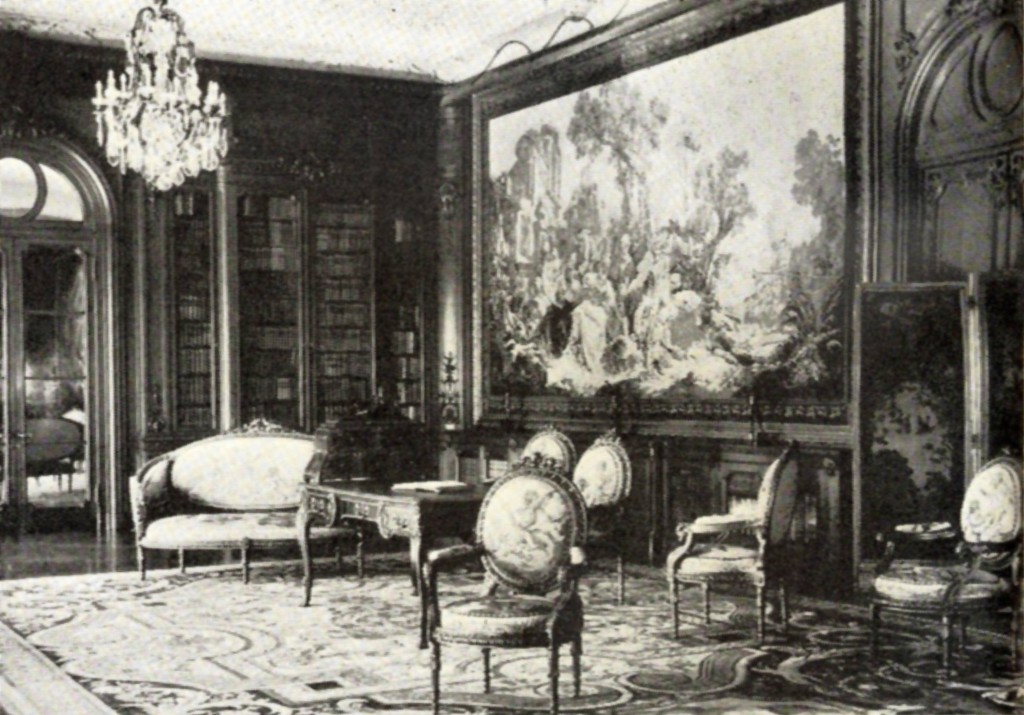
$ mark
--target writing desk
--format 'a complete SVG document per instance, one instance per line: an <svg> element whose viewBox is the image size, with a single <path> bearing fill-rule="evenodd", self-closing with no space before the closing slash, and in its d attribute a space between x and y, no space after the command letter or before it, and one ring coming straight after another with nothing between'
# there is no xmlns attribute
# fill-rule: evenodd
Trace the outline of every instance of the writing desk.
<svg viewBox="0 0 1024 715"><path fill-rule="evenodd" d="M375 524L383 538L407 538L409 542L411 577L414 592L421 598L420 648L426 648L426 613L425 590L421 581L421 567L428 545L439 537L459 537L467 541L472 538L478 512L488 485L475 485L464 491L438 493L427 491L392 490L389 482L349 480L303 485L296 525L303 564L304 606L310 603L313 580L313 567L309 546L309 535L311 526L337 526L343 521L353 521L357 531L357 570L359 577L363 576L363 530L365 524Z"/></svg>

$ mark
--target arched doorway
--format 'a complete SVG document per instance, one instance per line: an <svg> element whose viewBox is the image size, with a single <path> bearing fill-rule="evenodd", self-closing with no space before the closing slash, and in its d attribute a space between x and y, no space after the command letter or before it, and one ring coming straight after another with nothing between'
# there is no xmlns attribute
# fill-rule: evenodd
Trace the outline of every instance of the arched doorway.
<svg viewBox="0 0 1024 715"><path fill-rule="evenodd" d="M24 530L41 523L57 527L95 525L98 532L116 505L113 456L114 420L110 419L113 402L111 304L112 209L107 187L95 167L72 146L58 139L36 139L0 144L0 378L0 425L3 471L0 486L5 526Z"/></svg>

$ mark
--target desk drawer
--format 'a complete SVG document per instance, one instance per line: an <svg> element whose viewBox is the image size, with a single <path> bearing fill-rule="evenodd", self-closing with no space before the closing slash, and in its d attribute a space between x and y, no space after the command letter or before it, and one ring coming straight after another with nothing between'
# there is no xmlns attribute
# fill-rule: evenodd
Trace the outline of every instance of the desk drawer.
<svg viewBox="0 0 1024 715"><path fill-rule="evenodd" d="M339 513L339 517L349 517L369 521L377 521L380 509L380 504L368 500L364 501L359 500L345 499L338 505Z"/></svg>

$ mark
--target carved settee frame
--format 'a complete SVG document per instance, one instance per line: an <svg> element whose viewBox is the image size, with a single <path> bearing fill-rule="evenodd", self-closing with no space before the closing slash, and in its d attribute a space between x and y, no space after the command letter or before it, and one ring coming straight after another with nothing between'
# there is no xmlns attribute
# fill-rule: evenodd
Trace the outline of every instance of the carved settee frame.
<svg viewBox="0 0 1024 715"><path fill-rule="evenodd" d="M240 550L243 582L248 584L251 550L299 542L294 520L300 501L300 486L306 482L306 468L315 451L312 436L289 431L263 419L236 430L192 442L148 461L130 481L130 495L140 578L146 578L146 550L177 550L182 573L185 569L185 552L191 550ZM342 538L354 534L348 525L311 529L309 540L335 540L340 564Z"/></svg>

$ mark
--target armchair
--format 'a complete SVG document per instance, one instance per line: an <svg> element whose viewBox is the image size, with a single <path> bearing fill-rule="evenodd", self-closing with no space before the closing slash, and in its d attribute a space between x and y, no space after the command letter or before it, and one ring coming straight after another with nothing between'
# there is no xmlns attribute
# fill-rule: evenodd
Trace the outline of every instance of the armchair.
<svg viewBox="0 0 1024 715"><path fill-rule="evenodd" d="M679 599L680 587L695 585L701 587L703 598L703 622L710 626L710 590L713 585L750 584L756 589L757 622L757 638L762 644L765 637L765 590L776 590L783 629L788 625L788 606L785 579L785 566L781 557L782 547L790 528L798 497L798 466L796 458L797 446L793 441L767 469L761 481L755 511L749 515L713 515L699 518L690 524L681 524L676 528L682 544L668 555L666 567L673 613L674 636L679 636L680 610Z"/></svg>
<svg viewBox="0 0 1024 715"><path fill-rule="evenodd" d="M479 509L475 545L460 545L430 552L423 570L427 594L433 712L439 713L441 653L442 644L462 644L482 647L484 692L490 692L490 656L492 648L547 648L549 661L550 712L558 713L559 647L567 643L571 646L574 697L579 695L582 645L583 607L578 592L578 581L586 560L582 545L587 529L585 502L576 487L542 459L522 460L492 486ZM483 594L440 606L438 591L438 574L470 559L480 559L486 572Z"/></svg>
<svg viewBox="0 0 1024 715"><path fill-rule="evenodd" d="M951 524L911 524L898 526L885 540L886 546L873 583L871 607L872 654L877 657L879 651L878 634L882 610L922 616L940 617L942 624L942 666L947 678L952 670L953 630L956 623L960 625L959 648L963 649L967 620L973 614L1008 606L1013 608L1013 645L1019 649L1019 614L1013 597L1020 594L1022 515L1022 485L1021 462L1008 457L1001 457L988 462L970 481L962 503L959 534ZM947 558L934 555L929 559L896 559L898 549L905 555L910 546L928 546L932 552L944 543ZM1019 662L1015 651L1014 663Z"/></svg>
<svg viewBox="0 0 1024 715"><path fill-rule="evenodd" d="M626 538L625 501L631 490L631 466L629 458L616 433L612 430L597 439L581 456L573 472L573 481L580 490L587 508L590 525L587 542L588 550L594 547L607 547L614 550L617 562L617 577L618 581L617 602L620 606L625 598L625 550Z"/></svg>

